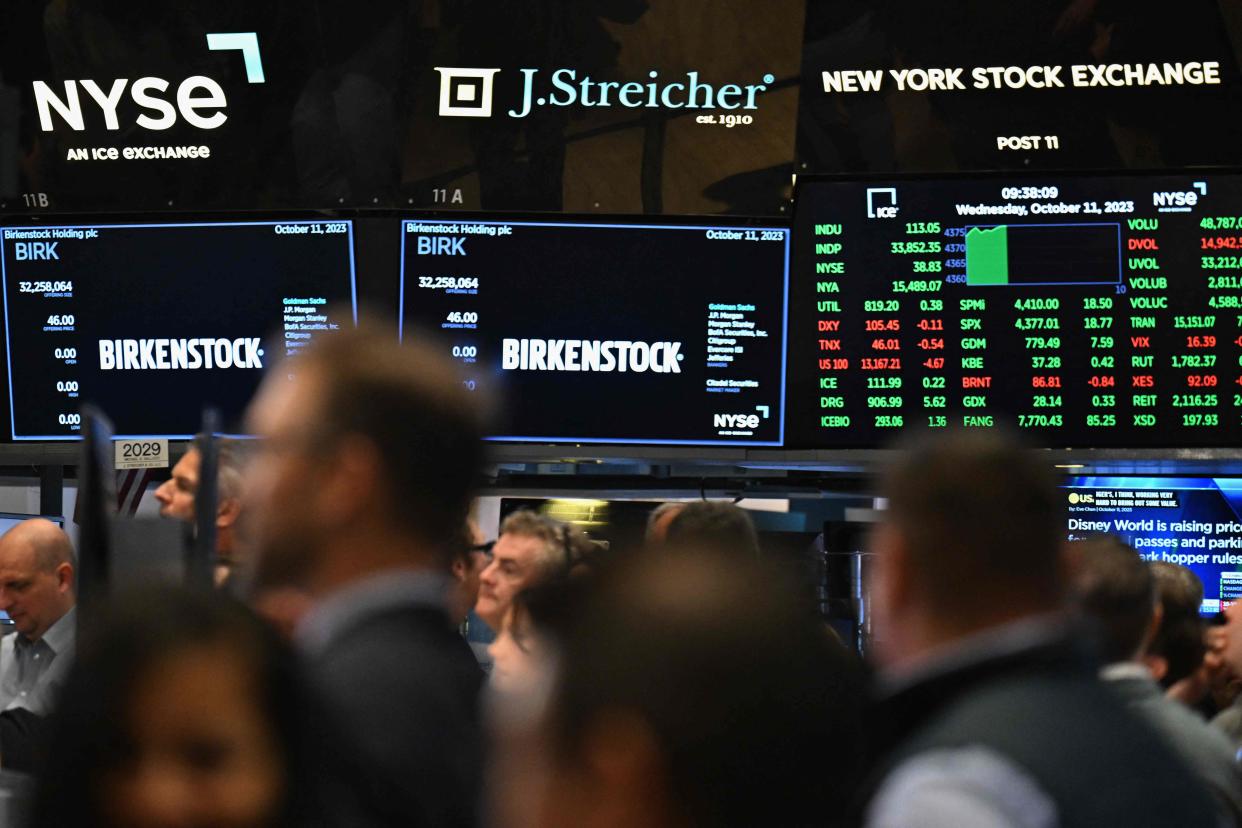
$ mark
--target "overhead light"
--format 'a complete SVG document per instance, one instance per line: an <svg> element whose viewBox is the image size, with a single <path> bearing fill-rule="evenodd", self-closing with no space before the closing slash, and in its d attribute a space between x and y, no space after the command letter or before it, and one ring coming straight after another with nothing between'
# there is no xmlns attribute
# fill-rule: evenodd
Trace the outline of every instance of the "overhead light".
<svg viewBox="0 0 1242 828"><path fill-rule="evenodd" d="M553 498L548 501L544 508L545 514L556 519L569 523L581 526L602 526L608 524L608 512L609 502L605 500L568 498Z"/></svg>

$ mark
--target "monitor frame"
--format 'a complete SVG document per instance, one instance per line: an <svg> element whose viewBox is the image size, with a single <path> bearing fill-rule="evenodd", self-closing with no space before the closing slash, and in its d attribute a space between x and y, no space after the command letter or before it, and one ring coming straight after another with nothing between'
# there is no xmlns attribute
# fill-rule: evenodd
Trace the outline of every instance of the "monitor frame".
<svg viewBox="0 0 1242 828"><path fill-rule="evenodd" d="M682 216L623 216L609 214L558 213L554 214L522 212L498 213L439 211L397 211L397 242L399 251L397 325L399 339L404 339L406 282L405 241L407 223L459 222L473 224L618 229L685 230L734 230L763 229L778 230L785 233L780 371L781 422L778 441L641 439L578 437L556 438L515 435L497 435L484 438L490 443L505 445L528 445L544 447L575 447L588 446L606 448L669 447L661 450L699 449L731 451L761 449L781 449L785 446L788 384L789 325L793 246L793 225L787 218L686 215Z"/></svg>
<svg viewBox="0 0 1242 828"><path fill-rule="evenodd" d="M348 224L346 239L349 256L350 303L355 326L359 317L359 279L357 229L355 218L344 211L254 211L250 212L122 213L51 213L43 215L0 214L0 234L10 229L128 228L227 227L343 221ZM9 333L7 275L0 255L0 299L3 303L4 378L9 418L8 434L0 444L0 462L6 461L8 455L21 455L12 449L20 445L49 446L59 444L72 445L71 454L75 455L84 436L33 435L16 437L15 408L13 393L11 342ZM195 433L168 433L155 434L116 434L111 439L167 439L171 441L188 441L194 439ZM58 454L44 449L35 453L42 457ZM56 462L51 459L37 462Z"/></svg>

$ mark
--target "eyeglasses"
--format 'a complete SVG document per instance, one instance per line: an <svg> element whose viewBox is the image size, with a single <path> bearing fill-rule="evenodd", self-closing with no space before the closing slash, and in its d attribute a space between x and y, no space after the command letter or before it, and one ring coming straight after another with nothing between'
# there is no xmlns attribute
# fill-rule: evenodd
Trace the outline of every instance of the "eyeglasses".
<svg viewBox="0 0 1242 828"><path fill-rule="evenodd" d="M491 558L493 554L493 549L497 541L493 540L484 543L472 545L469 549L469 553L481 553Z"/></svg>

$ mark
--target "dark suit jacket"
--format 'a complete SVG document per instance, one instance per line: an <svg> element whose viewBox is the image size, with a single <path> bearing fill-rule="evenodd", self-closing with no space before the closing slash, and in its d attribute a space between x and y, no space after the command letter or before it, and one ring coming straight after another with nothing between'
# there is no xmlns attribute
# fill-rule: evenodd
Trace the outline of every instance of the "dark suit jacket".
<svg viewBox="0 0 1242 828"><path fill-rule="evenodd" d="M336 762L364 808L366 825L449 828L471 828L477 824L478 796L481 774L481 744L478 698L484 677L467 644L455 630L443 608L412 596L409 601L391 601L355 612L308 654L308 667L324 701L336 714L336 724L344 742Z"/></svg>

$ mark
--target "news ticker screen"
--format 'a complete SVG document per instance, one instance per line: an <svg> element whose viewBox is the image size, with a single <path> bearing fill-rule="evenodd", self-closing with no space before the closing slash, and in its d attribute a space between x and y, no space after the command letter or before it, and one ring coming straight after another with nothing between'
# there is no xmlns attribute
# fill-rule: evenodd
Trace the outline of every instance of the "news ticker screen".
<svg viewBox="0 0 1242 828"><path fill-rule="evenodd" d="M988 428L1005 422L1031 433L1033 443L1053 447L1210 447L1242 444L1242 175L1192 173L1183 175L971 177L877 181L801 180L796 210L791 322L789 440L792 449L880 446L904 426Z"/></svg>
<svg viewBox="0 0 1242 828"><path fill-rule="evenodd" d="M1242 480L1229 478L1103 477L1083 476L1071 478L1066 489L1068 501L1068 537L1072 539L1104 533L1120 536L1148 560L1169 562L1190 568L1203 583L1202 614L1211 616L1242 597Z"/></svg>
<svg viewBox="0 0 1242 828"><path fill-rule="evenodd" d="M435 333L466 370L469 386L499 391L508 417L496 440L524 442L779 446L783 441L785 345L790 234L787 228L716 225L673 225L435 220L402 222L401 318L404 338L415 327Z"/></svg>
<svg viewBox="0 0 1242 828"><path fill-rule="evenodd" d="M81 437L80 403L94 402L112 419L118 436L163 436L187 439L199 429L204 406L216 406L228 427L236 426L266 367L279 356L295 354L319 331L352 323L355 292L351 221L312 221L0 227L0 272L3 278L12 436L14 440L63 440Z"/></svg>

